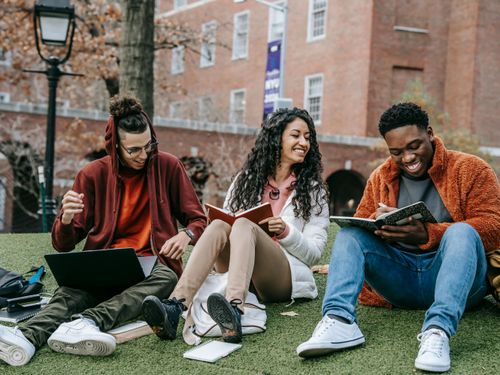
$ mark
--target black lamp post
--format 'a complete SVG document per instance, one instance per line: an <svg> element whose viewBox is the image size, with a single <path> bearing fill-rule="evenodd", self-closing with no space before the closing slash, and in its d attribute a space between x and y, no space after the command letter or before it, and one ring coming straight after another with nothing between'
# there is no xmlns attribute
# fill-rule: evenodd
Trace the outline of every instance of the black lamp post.
<svg viewBox="0 0 500 375"><path fill-rule="evenodd" d="M42 232L50 229L55 217L56 204L53 195L54 157L55 132L56 128L56 95L59 78L64 75L75 76L81 76L81 74L76 74L63 72L59 69L59 65L65 63L71 55L75 25L75 14L74 9L69 0L37 0L34 9L34 29L37 52L41 58L48 65L46 70L24 70L28 72L45 74L48 78L49 90L47 124L45 159L44 170L46 186L41 191L41 195L45 189L45 198L41 196L39 213L42 217ZM50 56L46 57L40 47L40 38L43 45L61 47L64 57Z"/></svg>

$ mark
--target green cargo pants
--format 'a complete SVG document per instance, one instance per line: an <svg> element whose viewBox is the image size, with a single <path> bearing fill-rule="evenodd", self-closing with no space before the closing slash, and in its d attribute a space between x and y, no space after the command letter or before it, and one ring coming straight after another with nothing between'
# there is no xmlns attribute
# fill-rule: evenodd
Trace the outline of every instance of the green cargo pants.
<svg viewBox="0 0 500 375"><path fill-rule="evenodd" d="M37 349L46 343L51 334L58 328L60 324L71 320L74 315L80 314L94 321L101 331L107 331L128 321L137 318L141 313L142 300L149 295L154 295L161 299L167 298L173 290L178 280L177 275L169 268L161 263L157 263L148 277L143 281L110 298L104 295L67 287L59 287L56 291L49 304L34 317L19 327L24 335Z"/></svg>

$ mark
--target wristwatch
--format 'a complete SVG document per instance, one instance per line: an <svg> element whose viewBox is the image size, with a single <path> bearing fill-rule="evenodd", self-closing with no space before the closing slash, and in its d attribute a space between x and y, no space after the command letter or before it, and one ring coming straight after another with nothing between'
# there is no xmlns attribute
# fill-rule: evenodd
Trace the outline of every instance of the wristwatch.
<svg viewBox="0 0 500 375"><path fill-rule="evenodd" d="M186 228L182 230L188 235L188 236L191 240L191 243L193 243L195 238L195 236L193 232L188 228Z"/></svg>

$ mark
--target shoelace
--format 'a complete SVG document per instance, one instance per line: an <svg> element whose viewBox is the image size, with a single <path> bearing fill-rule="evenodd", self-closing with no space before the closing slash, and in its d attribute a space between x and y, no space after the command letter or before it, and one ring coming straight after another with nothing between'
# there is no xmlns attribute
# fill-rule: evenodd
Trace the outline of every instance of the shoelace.
<svg viewBox="0 0 500 375"><path fill-rule="evenodd" d="M445 341L443 336L445 333L439 330L435 329L431 329L417 335L417 339L420 343L420 347L423 352L431 352L435 354L439 357L443 356L442 355L442 351Z"/></svg>
<svg viewBox="0 0 500 375"><path fill-rule="evenodd" d="M19 326L15 325L17 326L13 327L13 331L14 330L13 332L16 336L18 333L18 332L22 334L22 333L19 328Z"/></svg>
<svg viewBox="0 0 500 375"><path fill-rule="evenodd" d="M315 329L313 333L313 336L322 336L331 326L335 324L335 320L327 317L326 315L318 324Z"/></svg>
<svg viewBox="0 0 500 375"><path fill-rule="evenodd" d="M230 301L230 305L241 315L245 314L244 313L238 306L243 304L242 300L238 299L234 299Z"/></svg>
<svg viewBox="0 0 500 375"><path fill-rule="evenodd" d="M164 304L168 305L172 305L176 306L182 311L188 310L187 309L185 305L184 306L185 298L177 299L174 296L173 298L162 301Z"/></svg>

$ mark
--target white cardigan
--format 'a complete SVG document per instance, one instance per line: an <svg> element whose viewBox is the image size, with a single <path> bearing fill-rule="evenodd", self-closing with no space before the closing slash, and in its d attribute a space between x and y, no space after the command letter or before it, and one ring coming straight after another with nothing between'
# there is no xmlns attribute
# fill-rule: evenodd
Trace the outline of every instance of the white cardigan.
<svg viewBox="0 0 500 375"><path fill-rule="evenodd" d="M327 229L329 225L329 211L328 204L326 200L321 203L322 210L319 214L319 206L315 205L315 200L313 196L311 202L313 204L311 217L307 223L302 217L295 217L293 210L292 200L295 194L294 190L288 198L279 216L288 224L289 232L287 236L279 241L280 246L287 257L290 266L292 282L292 299L299 298L307 298L312 299L317 297L318 293L314 278L310 267L316 264L319 260L325 247L327 240ZM229 210L229 198L234 187L234 183L235 179L227 192L224 204L224 208Z"/></svg>

